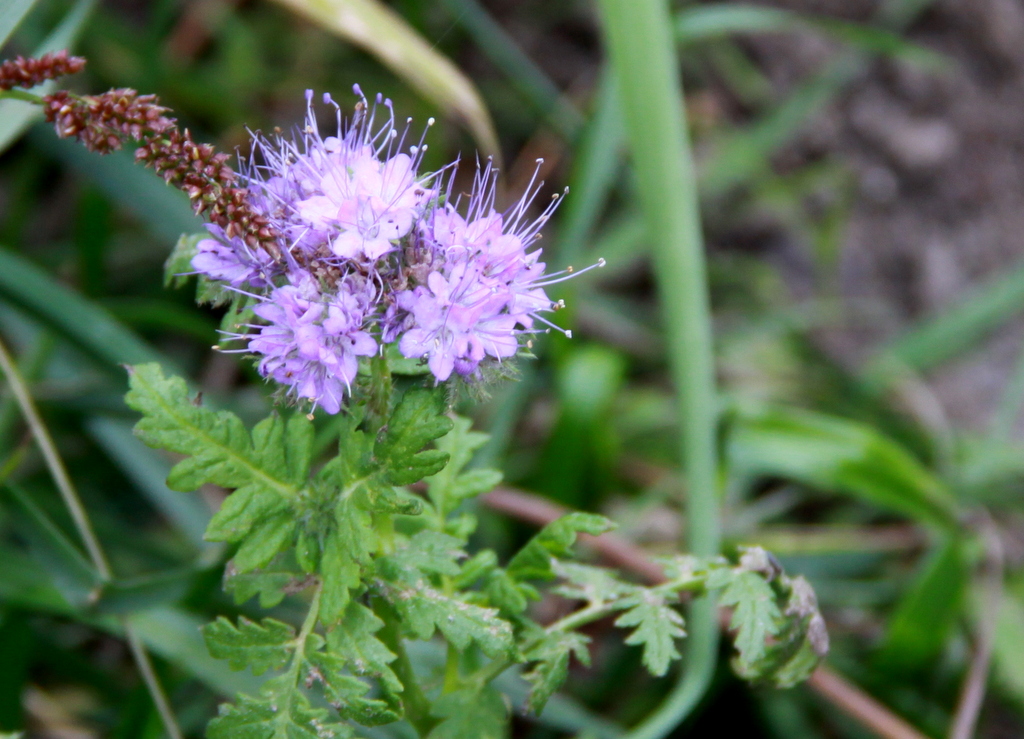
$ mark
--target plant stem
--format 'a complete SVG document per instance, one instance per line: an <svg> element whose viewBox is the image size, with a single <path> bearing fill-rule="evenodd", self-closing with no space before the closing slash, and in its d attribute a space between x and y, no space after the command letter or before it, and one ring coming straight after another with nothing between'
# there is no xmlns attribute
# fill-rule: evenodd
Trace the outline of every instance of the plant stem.
<svg viewBox="0 0 1024 739"><path fill-rule="evenodd" d="M696 182L688 140L682 91L671 33L672 24L666 0L600 0L603 32L617 82L640 195L654 249L655 272L667 336L672 377L678 391L683 465L687 483L688 546L696 556L717 555L720 545L716 448L716 408L710 312ZM714 601L707 597L696 599L691 608L685 673L664 704L630 734L630 739L661 739L686 718L707 690L716 666L718 634Z"/></svg>
<svg viewBox="0 0 1024 739"><path fill-rule="evenodd" d="M30 92L16 89L12 89L10 90L4 90L0 91L0 100L5 99L12 99L41 105L43 102L43 98Z"/></svg>
<svg viewBox="0 0 1024 739"><path fill-rule="evenodd" d="M395 673L403 685L402 700L406 720L410 723L421 737L425 737L439 721L430 715L430 703L419 684L410 659L404 647L400 630L398 615L390 605L383 598L375 598L374 603L374 611L383 620L385 625L379 632L379 639L398 657L392 664Z"/></svg>
<svg viewBox="0 0 1024 739"><path fill-rule="evenodd" d="M609 601L601 603L593 603L560 619L546 627L545 631L549 633L560 631L570 631L605 617L623 608L620 601ZM702 589L707 578L702 575L684 577L668 581L651 588L651 590L660 594L672 594L684 591Z"/></svg>
<svg viewBox="0 0 1024 739"><path fill-rule="evenodd" d="M112 572L92 527L91 523L54 443L34 404L27 386L4 343L0 339L0 366L33 436L43 456L48 469L58 489L97 572L105 583L112 579ZM127 617L120 617L121 623L135 662L146 684L165 729L171 739L181 739L182 735L166 696L160 684L140 638Z"/></svg>

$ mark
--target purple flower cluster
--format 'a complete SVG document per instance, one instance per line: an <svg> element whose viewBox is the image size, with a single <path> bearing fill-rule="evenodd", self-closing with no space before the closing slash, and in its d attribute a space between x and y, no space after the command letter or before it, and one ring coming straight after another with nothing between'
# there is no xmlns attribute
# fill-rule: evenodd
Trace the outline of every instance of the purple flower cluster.
<svg viewBox="0 0 1024 739"><path fill-rule="evenodd" d="M360 357L371 357L395 342L402 356L423 359L437 381L478 375L482 363L507 361L519 351L521 335L555 326L539 314L559 307L548 298L545 287L566 277L545 274L539 250L529 251L559 200L555 198L537 219L526 214L541 185L533 180L518 203L503 214L494 209L497 172L489 164L479 169L464 211L450 198L456 162L438 173L418 174L425 146L422 140L409 146L396 126L390 101L379 98L371 107L356 86L360 100L352 121L343 120L339 106L326 94L323 101L337 110L337 134L321 137L309 92L305 125L294 137L253 135L253 152L241 171L251 207L279 233L278 256L255 248L211 225L208 238L199 241L191 266L199 273L251 301L258 321L247 325L248 332L231 336L246 343L245 351L259 356L259 373L285 386L290 394L337 414L356 380Z"/></svg>

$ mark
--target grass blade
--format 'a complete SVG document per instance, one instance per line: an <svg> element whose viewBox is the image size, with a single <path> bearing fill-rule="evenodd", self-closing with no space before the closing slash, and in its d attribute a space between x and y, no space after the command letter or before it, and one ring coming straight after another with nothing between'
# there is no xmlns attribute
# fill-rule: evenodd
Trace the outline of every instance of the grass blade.
<svg viewBox="0 0 1024 739"><path fill-rule="evenodd" d="M176 365L116 321L104 310L56 281L29 261L14 253L0 247L0 297L17 306L71 342L120 378L125 377L119 365L158 362L171 372Z"/></svg>
<svg viewBox="0 0 1024 739"><path fill-rule="evenodd" d="M9 484L3 486L8 500L14 503L16 531L26 540L32 556L43 568L56 588L71 606L80 608L90 603L98 593L103 579L80 551L51 519L33 501L30 495L15 485Z"/></svg>
<svg viewBox="0 0 1024 739"><path fill-rule="evenodd" d="M0 48L2 48L23 19L35 4L37 0L0 0Z"/></svg>
<svg viewBox="0 0 1024 739"><path fill-rule="evenodd" d="M977 343L1008 319L1024 310L1024 267L1019 267L1010 273L997 278L979 288L956 305L937 316L912 327L880 349L866 367L864 374L869 383L878 386L885 386L893 375L909 369L916 372L925 372L960 354Z"/></svg>
<svg viewBox="0 0 1024 739"><path fill-rule="evenodd" d="M654 262L674 384L680 396L681 454L687 482L688 546L695 555L717 554L720 543L715 435L717 423L709 300L696 186L668 6L664 0L600 0L602 28L616 78L642 206L654 248ZM706 691L716 666L718 634L714 601L702 597L691 607L686 671L665 702L630 735L633 739L661 739L689 714Z"/></svg>
<svg viewBox="0 0 1024 739"><path fill-rule="evenodd" d="M761 33L770 32L817 31L831 36L862 52L889 56L933 70L947 69L950 65L944 57L923 47L919 46L888 30L826 17L816 17L783 9L730 3L689 7L677 14L675 21L676 39L684 44L727 36L736 33Z"/></svg>
<svg viewBox="0 0 1024 739"><path fill-rule="evenodd" d="M398 14L377 0L277 0L282 4L375 56L422 95L464 122L483 151L499 160L500 150L492 121L475 86L449 59L441 54Z"/></svg>
<svg viewBox="0 0 1024 739"><path fill-rule="evenodd" d="M476 0L442 0L456 22L465 27L476 42L479 49L500 70L505 73L511 83L528 103L533 106L564 139L572 141L583 124L583 117L566 99L546 74L530 58Z"/></svg>
<svg viewBox="0 0 1024 739"><path fill-rule="evenodd" d="M132 151L124 150L101 156L87 150L78 142L68 139L58 139L49 126L41 124L30 132L29 137L34 146L68 166L80 176L94 183L112 200L137 218L154 236L168 244L168 251L183 233L201 231L201 220L193 214L186 195L181 191L169 186L151 170L136 164Z"/></svg>
<svg viewBox="0 0 1024 739"><path fill-rule="evenodd" d="M957 526L957 513L954 500L944 485L901 446L877 432L873 427L842 418L790 408L775 407L739 416L729 434L727 443L730 468L738 475L762 475L793 480L820 490L840 492L953 533Z"/></svg>
<svg viewBox="0 0 1024 739"><path fill-rule="evenodd" d="M158 510L162 512L187 538L199 550L211 546L202 538L212 513L197 495L186 495L170 490L165 482L172 466L169 460L143 444L132 432L133 422L95 416L85 423L90 434L116 463L125 474Z"/></svg>

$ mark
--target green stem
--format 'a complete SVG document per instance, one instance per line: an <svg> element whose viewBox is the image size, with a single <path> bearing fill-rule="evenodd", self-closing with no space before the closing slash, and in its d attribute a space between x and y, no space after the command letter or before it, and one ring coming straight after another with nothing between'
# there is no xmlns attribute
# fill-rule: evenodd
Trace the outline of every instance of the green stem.
<svg viewBox="0 0 1024 739"><path fill-rule="evenodd" d="M43 103L43 98L30 92L15 89L9 90L0 90L0 100L5 99L12 99L42 105Z"/></svg>
<svg viewBox="0 0 1024 739"><path fill-rule="evenodd" d="M316 625L318 618L322 586L322 582L317 584L306 616L295 642L295 650L285 678L290 690L288 701L273 720L276 727L274 736L285 735L290 722L294 720L292 713L292 697L298 686L301 675L302 664L305 658L305 646Z"/></svg>
<svg viewBox="0 0 1024 739"><path fill-rule="evenodd" d="M383 620L385 625L378 633L381 640L397 658L391 666L403 686L402 697L405 718L421 737L425 737L437 724L438 720L430 715L430 702L422 690L416 676L410 659L405 649L400 630L398 614L383 598L375 598L374 603L374 611Z"/></svg>
<svg viewBox="0 0 1024 739"><path fill-rule="evenodd" d="M448 643L447 649L444 679L442 690L442 694L447 694L458 690L461 684L459 672L459 653L452 643Z"/></svg>
<svg viewBox="0 0 1024 739"><path fill-rule="evenodd" d="M106 583L113 579L112 572L81 501L46 426L39 415L26 384L4 343L0 339L0 366L33 436L43 456L46 465L58 489L97 572ZM167 698L161 686L141 640L130 620L123 615L120 621L134 659L151 695L166 732L173 739L181 739L182 735Z"/></svg>
<svg viewBox="0 0 1024 739"><path fill-rule="evenodd" d="M605 617L623 608L620 601L609 601L591 604L562 618L546 627L545 631L549 634L558 631L572 631L592 622ZM682 592L702 589L706 581L706 575L691 575L666 582L650 589L651 592L666 595Z"/></svg>
<svg viewBox="0 0 1024 739"><path fill-rule="evenodd" d="M667 0L600 0L603 32L619 88L619 96L636 173L639 194L654 249L655 272L668 344L672 376L678 392L682 458L687 484L687 537L690 551L699 556L717 555L720 547L716 446L716 405L710 311L696 182L688 138L681 84L671 31L672 25ZM665 703L629 735L631 739L660 739L686 718L709 687L716 663L718 634L714 604L706 597L695 600L690 612L690 637L687 643L687 669Z"/></svg>

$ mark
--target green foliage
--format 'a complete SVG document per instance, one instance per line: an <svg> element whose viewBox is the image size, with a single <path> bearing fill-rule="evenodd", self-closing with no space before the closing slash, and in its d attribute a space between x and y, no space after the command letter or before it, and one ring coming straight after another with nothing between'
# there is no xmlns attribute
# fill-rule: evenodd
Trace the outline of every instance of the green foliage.
<svg viewBox="0 0 1024 739"><path fill-rule="evenodd" d="M233 669L239 670L249 667L255 675L283 667L291 655L294 647L295 631L290 625L271 619L265 619L259 624L241 616L237 627L224 617L220 617L215 621L203 627L203 635L210 653L216 658L227 660Z"/></svg>
<svg viewBox="0 0 1024 739"><path fill-rule="evenodd" d="M735 607L729 627L737 632L735 641L741 662L752 665L763 657L767 649L766 638L778 632L781 613L775 601L775 595L768 583L755 572L729 572L729 576L724 578L724 588L720 598L721 605ZM713 579L708 586L721 586L719 580Z"/></svg>
<svg viewBox="0 0 1024 739"><path fill-rule="evenodd" d="M576 630L596 619L617 614L615 625L630 630L625 643L643 647L643 663L653 675L663 675L680 655L676 642L685 635L682 616L673 606L680 591L721 588L723 604L733 606L741 675L795 681L821 655L800 652L816 608L792 609L794 588L782 583L761 552L748 551L736 567L679 556L666 562L667 584L646 588L624 580L611 570L571 561L578 534L600 535L613 527L603 516L571 512L545 527L501 568L494 553L485 550L469 558L465 546L475 520L458 512L461 503L499 480L495 473L465 468L484 440L464 419L448 419L442 391L412 386L388 409L389 392L376 399L373 413L357 405L339 425L339 455L313 470L313 425L299 413L285 420L276 413L248 430L237 416L194 403L183 380L165 377L155 364L131 368L128 403L143 414L135 432L145 442L186 456L171 469L168 485L183 491L211 483L233 490L211 520L205 537L237 545L225 585L240 604L258 595L261 607L276 607L291 593L314 590L302 631L278 620L218 619L202 630L209 652L237 670L248 668L256 675L275 670L257 697L243 695L210 723L209 736L277 737L348 736L350 730L306 695L315 688L341 719L372 727L406 718L429 737L504 737L508 719L504 700L488 683L514 663L527 663L528 708L539 713L566 679L571 657L588 664L587 638ZM430 702L409 666L402 638L430 641L438 632L451 647L444 693ZM526 616L527 601L539 595L535 584L558 580L551 592L584 605L578 610L544 629ZM426 479L427 502L399 487ZM462 654L475 654L491 662L463 661Z"/></svg>
<svg viewBox="0 0 1024 739"><path fill-rule="evenodd" d="M507 709L504 700L498 691L489 686L478 690L468 689L459 690L442 696L435 702L433 714L443 720L429 733L428 739L502 739L507 736Z"/></svg>
<svg viewBox="0 0 1024 739"><path fill-rule="evenodd" d="M615 621L615 625L623 628L633 626L637 627L626 639L627 644L644 646L643 659L644 664L653 675L660 676L666 673L671 662L681 657L674 642L685 635L682 616L675 610L665 604L663 597L645 592L626 599L629 609Z"/></svg>
<svg viewBox="0 0 1024 739"><path fill-rule="evenodd" d="M614 528L614 524L603 516L578 512L565 515L546 526L527 543L510 561L507 569L510 577L516 581L539 580L551 580L555 575L552 565L554 557L566 557L571 555L573 546L579 533L598 535Z"/></svg>
<svg viewBox="0 0 1024 739"><path fill-rule="evenodd" d="M448 433L453 427L452 421L442 414L444 402L443 394L423 389L410 389L403 397L374 448L375 457L382 466L384 478L392 485L408 485L439 472L448 462L449 454L438 449L422 451L426 444Z"/></svg>
<svg viewBox="0 0 1024 739"><path fill-rule="evenodd" d="M590 657L588 648L589 638L576 632L556 632L548 634L523 655L527 661L534 663L532 669L522 676L532 685L527 702L528 709L540 715L551 696L567 679L570 660L574 656L582 665L590 666Z"/></svg>

